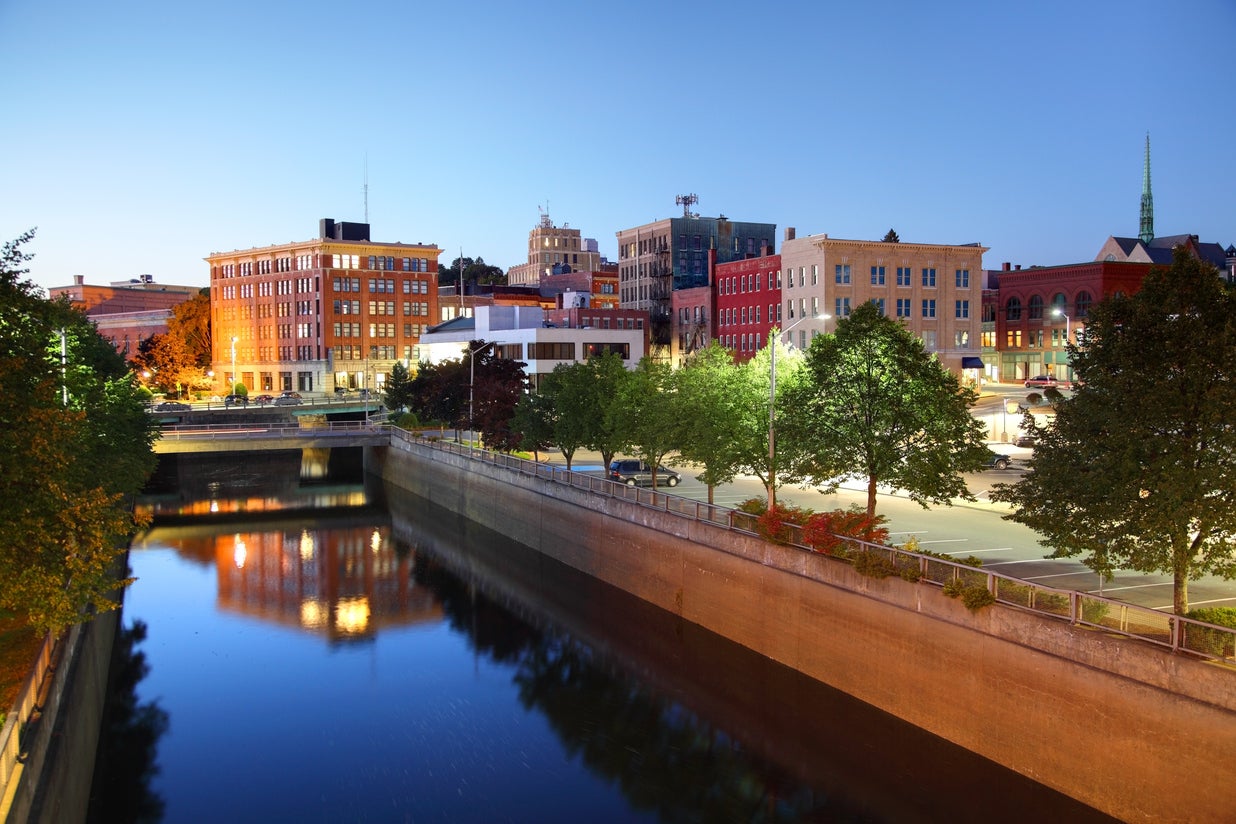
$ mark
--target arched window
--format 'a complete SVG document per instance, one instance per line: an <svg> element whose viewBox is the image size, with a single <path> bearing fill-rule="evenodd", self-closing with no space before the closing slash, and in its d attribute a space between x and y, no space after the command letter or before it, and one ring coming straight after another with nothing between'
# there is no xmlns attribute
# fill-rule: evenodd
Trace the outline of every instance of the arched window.
<svg viewBox="0 0 1236 824"><path fill-rule="evenodd" d="M1010 297L1006 304L1006 319L1010 321L1020 321L1022 312L1021 301L1016 297Z"/></svg>
<svg viewBox="0 0 1236 824"><path fill-rule="evenodd" d="M1053 317L1058 312L1062 315L1069 314L1068 306L1066 296L1062 293L1056 293L1052 298L1051 304Z"/></svg>
<svg viewBox="0 0 1236 824"><path fill-rule="evenodd" d="M1088 316L1089 308L1092 302L1092 297L1088 291L1080 291L1076 298L1075 310L1077 317L1084 318Z"/></svg>
<svg viewBox="0 0 1236 824"><path fill-rule="evenodd" d="M1031 320L1041 320L1043 317L1043 301L1040 295L1035 294L1030 297L1028 301L1028 318Z"/></svg>

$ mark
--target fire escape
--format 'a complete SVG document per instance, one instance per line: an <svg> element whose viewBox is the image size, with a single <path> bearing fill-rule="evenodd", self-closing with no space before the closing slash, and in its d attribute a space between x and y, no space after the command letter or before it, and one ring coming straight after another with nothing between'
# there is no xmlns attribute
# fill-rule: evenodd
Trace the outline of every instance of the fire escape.
<svg viewBox="0 0 1236 824"><path fill-rule="evenodd" d="M673 333L672 312L673 264L670 246L666 238L653 239L652 259L648 267L649 284L648 289L649 300L651 355L654 359L669 360Z"/></svg>

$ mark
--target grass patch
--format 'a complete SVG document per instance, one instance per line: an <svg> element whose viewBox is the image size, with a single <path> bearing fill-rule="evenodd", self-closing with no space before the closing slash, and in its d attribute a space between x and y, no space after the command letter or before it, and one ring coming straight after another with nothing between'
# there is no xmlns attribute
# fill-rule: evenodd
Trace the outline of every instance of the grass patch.
<svg viewBox="0 0 1236 824"><path fill-rule="evenodd" d="M0 611L0 724L2 724L30 673L44 637L28 626L24 620Z"/></svg>

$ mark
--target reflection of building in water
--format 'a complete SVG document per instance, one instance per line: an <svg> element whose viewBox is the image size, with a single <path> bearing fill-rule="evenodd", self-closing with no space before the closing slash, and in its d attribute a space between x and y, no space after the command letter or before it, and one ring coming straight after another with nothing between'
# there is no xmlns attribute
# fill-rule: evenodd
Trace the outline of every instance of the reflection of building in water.
<svg viewBox="0 0 1236 824"><path fill-rule="evenodd" d="M413 553L397 551L386 527L355 527L285 532L260 532L217 535L213 537L218 585L218 602L222 608L323 634L332 640L348 640L374 637L379 628L442 620L442 610L429 589L415 586L411 574Z"/></svg>

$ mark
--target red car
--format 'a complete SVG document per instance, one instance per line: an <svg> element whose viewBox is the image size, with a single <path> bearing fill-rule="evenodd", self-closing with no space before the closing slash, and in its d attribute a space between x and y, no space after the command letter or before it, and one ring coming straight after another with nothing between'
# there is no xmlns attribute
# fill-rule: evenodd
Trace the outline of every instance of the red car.
<svg viewBox="0 0 1236 824"><path fill-rule="evenodd" d="M1053 387L1061 389L1067 389L1071 388L1071 384L1067 381L1059 380L1049 375L1040 375L1029 379L1024 382L1024 387L1029 388L1042 388Z"/></svg>

